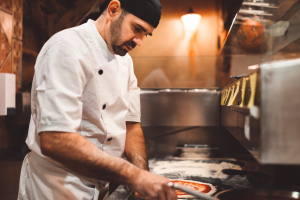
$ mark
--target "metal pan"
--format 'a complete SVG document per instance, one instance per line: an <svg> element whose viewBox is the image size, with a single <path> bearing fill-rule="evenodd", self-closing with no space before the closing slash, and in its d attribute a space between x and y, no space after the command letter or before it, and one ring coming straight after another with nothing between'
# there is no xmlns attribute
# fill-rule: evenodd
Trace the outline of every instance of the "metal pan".
<svg viewBox="0 0 300 200"><path fill-rule="evenodd" d="M201 193L194 190L188 188L182 185L175 183L169 182L168 185L173 188L182 191L200 198L204 200L295 200L299 199L300 200L300 193L295 191L271 190L263 189L241 189L227 190L219 193L214 197L207 196Z"/></svg>
<svg viewBox="0 0 300 200"><path fill-rule="evenodd" d="M299 192L291 191L273 190L261 189L236 189L232 190L228 190L218 193L215 197L216 200L291 200L300 199L300 194Z"/></svg>

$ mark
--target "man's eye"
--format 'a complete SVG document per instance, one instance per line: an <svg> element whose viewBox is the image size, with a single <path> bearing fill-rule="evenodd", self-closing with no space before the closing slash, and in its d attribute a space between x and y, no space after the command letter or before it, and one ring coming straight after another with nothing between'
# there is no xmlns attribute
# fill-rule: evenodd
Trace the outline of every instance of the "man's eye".
<svg viewBox="0 0 300 200"><path fill-rule="evenodd" d="M141 30L140 28L135 27L135 31L138 32L142 31Z"/></svg>

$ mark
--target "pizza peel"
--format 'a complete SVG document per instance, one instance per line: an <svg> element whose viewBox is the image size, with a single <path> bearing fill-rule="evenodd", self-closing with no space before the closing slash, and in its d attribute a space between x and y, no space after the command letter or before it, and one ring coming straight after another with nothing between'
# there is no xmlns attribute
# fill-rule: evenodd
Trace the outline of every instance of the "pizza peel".
<svg viewBox="0 0 300 200"><path fill-rule="evenodd" d="M184 192L206 200L215 200L215 198L205 195L197 191L191 189L180 184L171 182L168 182L167 185L177 190L180 190Z"/></svg>

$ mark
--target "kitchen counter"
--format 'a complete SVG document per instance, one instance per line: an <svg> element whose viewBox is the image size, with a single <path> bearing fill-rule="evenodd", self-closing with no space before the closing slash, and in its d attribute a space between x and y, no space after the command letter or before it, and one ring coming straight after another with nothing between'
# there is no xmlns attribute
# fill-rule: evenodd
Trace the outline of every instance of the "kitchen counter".
<svg viewBox="0 0 300 200"><path fill-rule="evenodd" d="M217 191L213 196L218 193L225 190L232 189L248 188L257 187L262 187L268 183L271 179L271 177L265 176L252 176L251 180L249 180L249 176L243 175L231 175L225 174L221 171L225 169L238 170L242 170L247 164L247 163L235 161L234 159L217 159L213 158L209 159L208 158L200 159L190 159L184 158L168 157L170 158L150 159L149 162L150 171L153 173L162 175L171 179L180 179L198 181L211 184L216 187ZM141 199L127 193L123 186L119 186L109 197L108 200L121 200L128 199L132 200L137 199Z"/></svg>

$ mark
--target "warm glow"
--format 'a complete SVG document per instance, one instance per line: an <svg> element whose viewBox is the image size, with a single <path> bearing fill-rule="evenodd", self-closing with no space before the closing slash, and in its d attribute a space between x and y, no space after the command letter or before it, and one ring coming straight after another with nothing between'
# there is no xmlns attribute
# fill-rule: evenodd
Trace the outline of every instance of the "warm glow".
<svg viewBox="0 0 300 200"><path fill-rule="evenodd" d="M187 14L182 16L181 19L184 25L185 30L188 31L192 31L190 32L196 31L197 28L199 24L201 19L201 15L192 13L191 14Z"/></svg>

